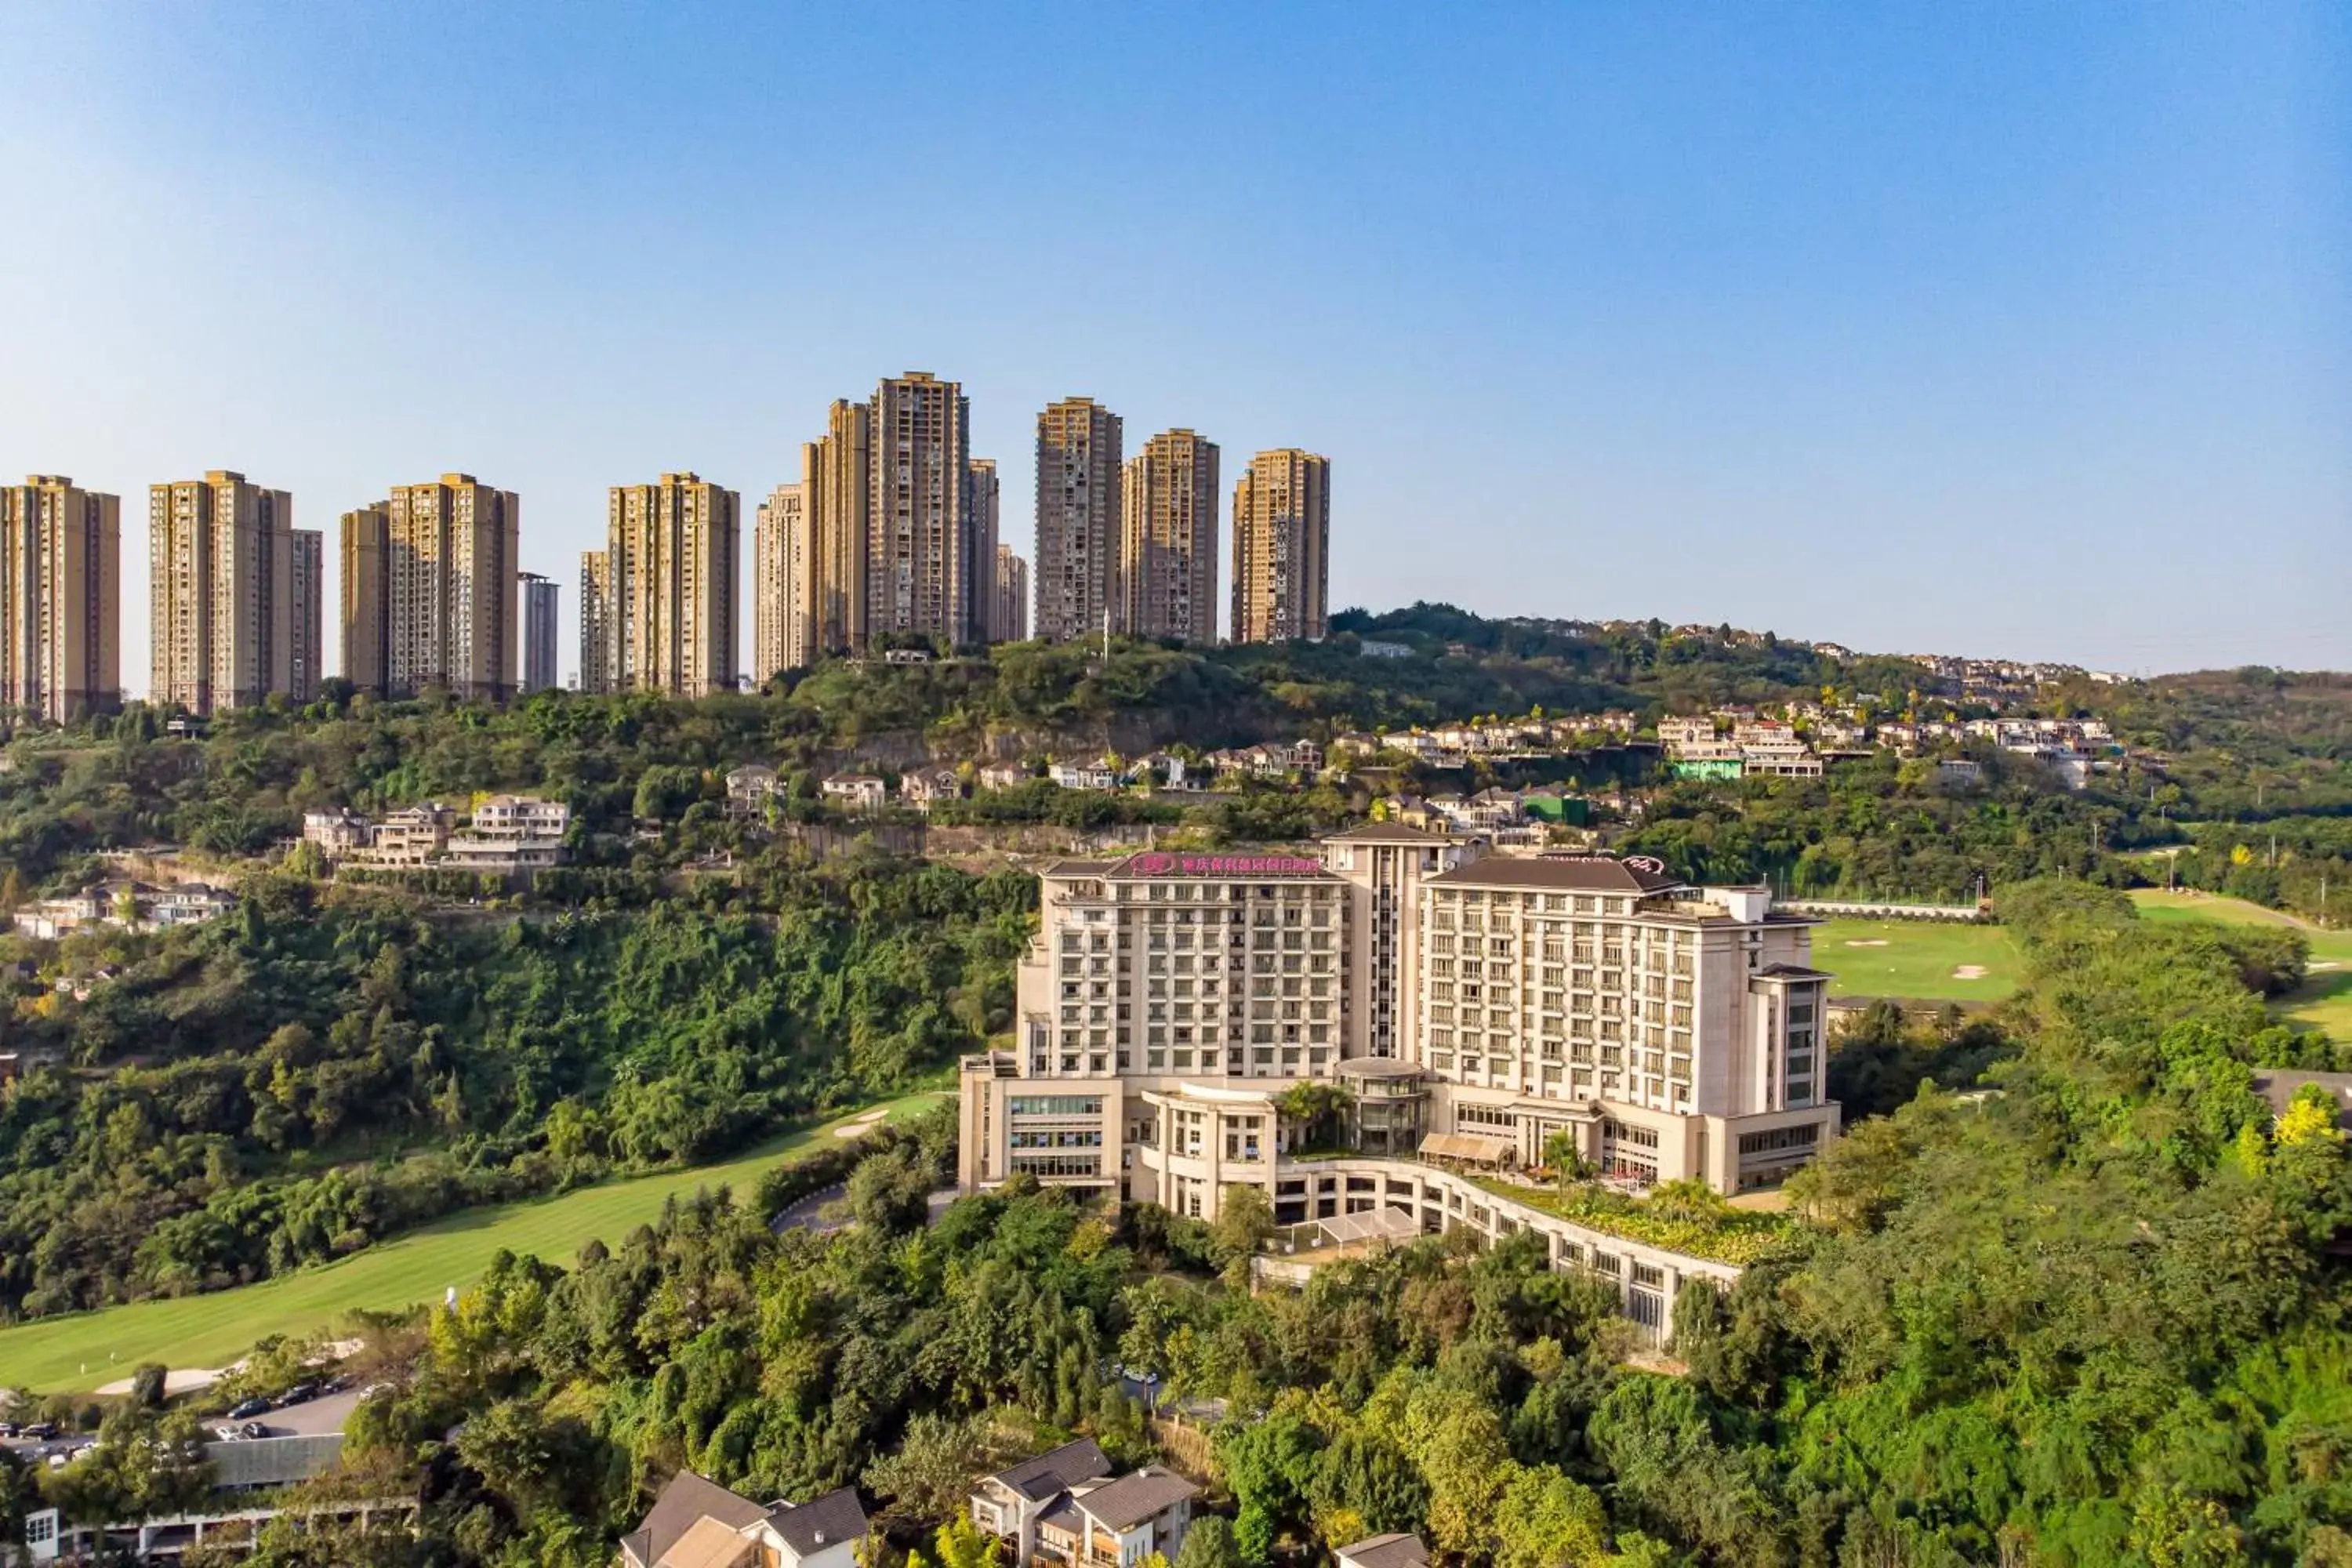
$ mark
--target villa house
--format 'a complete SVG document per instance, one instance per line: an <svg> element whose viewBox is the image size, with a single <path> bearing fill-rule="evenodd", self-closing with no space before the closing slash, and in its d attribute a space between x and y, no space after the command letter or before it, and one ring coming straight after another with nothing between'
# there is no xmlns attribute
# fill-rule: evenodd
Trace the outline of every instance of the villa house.
<svg viewBox="0 0 2352 1568"><path fill-rule="evenodd" d="M1179 1552L1199 1485L1163 1467L1147 1466L1124 1477L1110 1479L1108 1460L1092 1440L1080 1439L984 1479L971 1496L973 1522L1009 1543L1013 1568L1049 1563L1054 1568L1134 1568L1155 1551L1172 1561Z"/></svg>
<svg viewBox="0 0 2352 1568"><path fill-rule="evenodd" d="M1336 1553L1339 1568L1425 1568L1429 1562L1427 1547L1416 1534L1389 1533L1378 1535L1338 1548Z"/></svg>
<svg viewBox="0 0 2352 1568"><path fill-rule="evenodd" d="M758 817L765 816L769 803L780 793L781 782L777 770L765 764L748 763L731 770L725 775L730 816Z"/></svg>
<svg viewBox="0 0 2352 1568"><path fill-rule="evenodd" d="M977 1527L1009 1542L1014 1565L1026 1565L1034 1554L1036 1519L1070 1489L1106 1478L1112 1467L1094 1439L1080 1438L982 1479L969 1500L971 1515Z"/></svg>
<svg viewBox="0 0 2352 1568"><path fill-rule="evenodd" d="M935 803L962 798L963 781L953 768L932 767L913 770L902 774L899 783L900 795L908 804L927 813Z"/></svg>
<svg viewBox="0 0 2352 1568"><path fill-rule="evenodd" d="M1055 763L1049 768L1048 776L1056 786L1067 790L1106 792L1117 789L1119 780L1119 771L1115 759L1107 758L1091 762Z"/></svg>
<svg viewBox="0 0 2352 1568"><path fill-rule="evenodd" d="M877 775L843 773L829 776L821 784L821 793L826 801L854 815L869 814L882 809L887 800L887 787L883 780Z"/></svg>
<svg viewBox="0 0 2352 1568"><path fill-rule="evenodd" d="M844 1488L799 1505L782 1501L761 1505L687 1470L671 1479L639 1527L619 1543L618 1568L854 1568L869 1523L854 1489Z"/></svg>
<svg viewBox="0 0 2352 1568"><path fill-rule="evenodd" d="M1148 1466L1125 1477L1071 1489L1036 1518L1034 1562L1058 1568L1136 1568L1154 1552L1172 1562L1178 1554L1200 1487L1187 1478L1163 1468Z"/></svg>

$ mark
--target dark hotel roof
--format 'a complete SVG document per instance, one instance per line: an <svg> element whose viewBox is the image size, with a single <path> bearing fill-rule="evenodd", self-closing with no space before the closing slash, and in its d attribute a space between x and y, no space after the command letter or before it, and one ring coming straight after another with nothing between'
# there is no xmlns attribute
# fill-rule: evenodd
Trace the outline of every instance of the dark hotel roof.
<svg viewBox="0 0 2352 1568"><path fill-rule="evenodd" d="M1507 857L1489 856L1426 879L1429 885L1496 888L1520 888L1643 895L1687 885L1662 870L1610 857L1588 856Z"/></svg>

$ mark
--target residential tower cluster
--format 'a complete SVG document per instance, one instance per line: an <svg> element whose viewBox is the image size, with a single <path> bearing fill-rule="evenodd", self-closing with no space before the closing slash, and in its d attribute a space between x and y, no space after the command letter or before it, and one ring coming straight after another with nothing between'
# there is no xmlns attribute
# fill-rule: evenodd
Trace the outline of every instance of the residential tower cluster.
<svg viewBox="0 0 2352 1568"><path fill-rule="evenodd" d="M736 689L828 657L1112 633L1214 644L1221 593L1220 447L1188 427L1161 431L1128 457L1120 416L1085 396L1055 401L1037 416L1034 567L1004 540L996 461L971 454L970 402L961 384L913 370L879 381L870 399L833 403L821 435L803 447L799 480L776 486L752 509L749 643L739 622L745 544L740 495L690 470L609 489L604 548L583 553L578 578L582 689L697 696ZM441 687L462 698L495 700L557 684L558 584L520 565L520 497L465 473L449 471L341 514L337 595L342 676L358 688L398 698ZM202 715L283 697L310 701L324 677L325 536L294 527L291 494L222 468L150 488L152 700ZM120 705L120 499L49 474L0 490L0 707L58 722ZM1319 638L1327 632L1330 465L1323 456L1284 447L1257 453L1233 489L1229 641Z"/></svg>

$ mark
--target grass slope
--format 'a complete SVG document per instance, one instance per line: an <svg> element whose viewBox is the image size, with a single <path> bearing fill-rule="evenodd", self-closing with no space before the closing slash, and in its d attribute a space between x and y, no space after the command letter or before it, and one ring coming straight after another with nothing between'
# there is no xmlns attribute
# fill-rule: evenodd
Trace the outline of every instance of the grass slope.
<svg viewBox="0 0 2352 1568"><path fill-rule="evenodd" d="M2290 925L2301 930L2310 943L2311 969L2304 986L2272 1004L2275 1015L2285 1021L2325 1030L2333 1039L2352 1039L2352 931L2319 929L2302 920L2245 900L2209 894L2136 889L2131 894L2143 918L2160 921L2199 920L2243 924Z"/></svg>
<svg viewBox="0 0 2352 1568"><path fill-rule="evenodd" d="M1837 976L1830 987L1832 994L1931 1000L1996 1001L2010 995L2016 986L2019 957L2005 931L1999 927L1921 921L1838 919L1826 921L1811 933L1812 964ZM1958 972L1969 967L1984 971L1979 978L1960 978Z"/></svg>
<svg viewBox="0 0 2352 1568"><path fill-rule="evenodd" d="M352 1309L396 1310L472 1284L500 1248L566 1263L593 1237L614 1244L635 1226L656 1218L668 1197L726 1184L741 1196L782 1156L834 1145L835 1133L874 1108L771 1140L740 1158L716 1165L608 1183L558 1196L466 1210L327 1266L228 1290L173 1300L156 1300L0 1329L0 1386L28 1386L40 1392L89 1390L126 1374L131 1368L152 1360L177 1368L217 1367L236 1359L271 1334L305 1334L328 1327ZM935 1090L887 1102L886 1120L901 1121L940 1101Z"/></svg>

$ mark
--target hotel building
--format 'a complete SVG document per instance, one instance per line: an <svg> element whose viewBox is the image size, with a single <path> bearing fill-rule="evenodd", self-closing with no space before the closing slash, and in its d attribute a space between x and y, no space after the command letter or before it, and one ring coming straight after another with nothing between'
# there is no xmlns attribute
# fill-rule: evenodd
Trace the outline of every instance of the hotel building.
<svg viewBox="0 0 2352 1568"><path fill-rule="evenodd" d="M1539 1163L1554 1133L1569 1132L1585 1162L1638 1184L1694 1176L1727 1194L1771 1184L1808 1161L1839 1126L1838 1106L1822 1098L1823 974L1810 966L1810 921L1774 910L1767 890L1685 886L1650 859L1484 854L1465 841L1381 823L1327 838L1317 855L1142 853L1114 860L1063 860L1042 874L1041 928L1019 970L1015 1047L966 1058L961 1073L961 1185L977 1191L1020 1173L1210 1218L1231 1184L1262 1185L1281 1224L1375 1206L1347 1195L1395 1176L1428 1203L1436 1190L1406 1167L1340 1190L1327 1164L1288 1159L1305 1131L1282 1114L1281 1100L1298 1083L1328 1082L1349 1091L1346 1140L1361 1157L1432 1153L1488 1167Z"/></svg>

